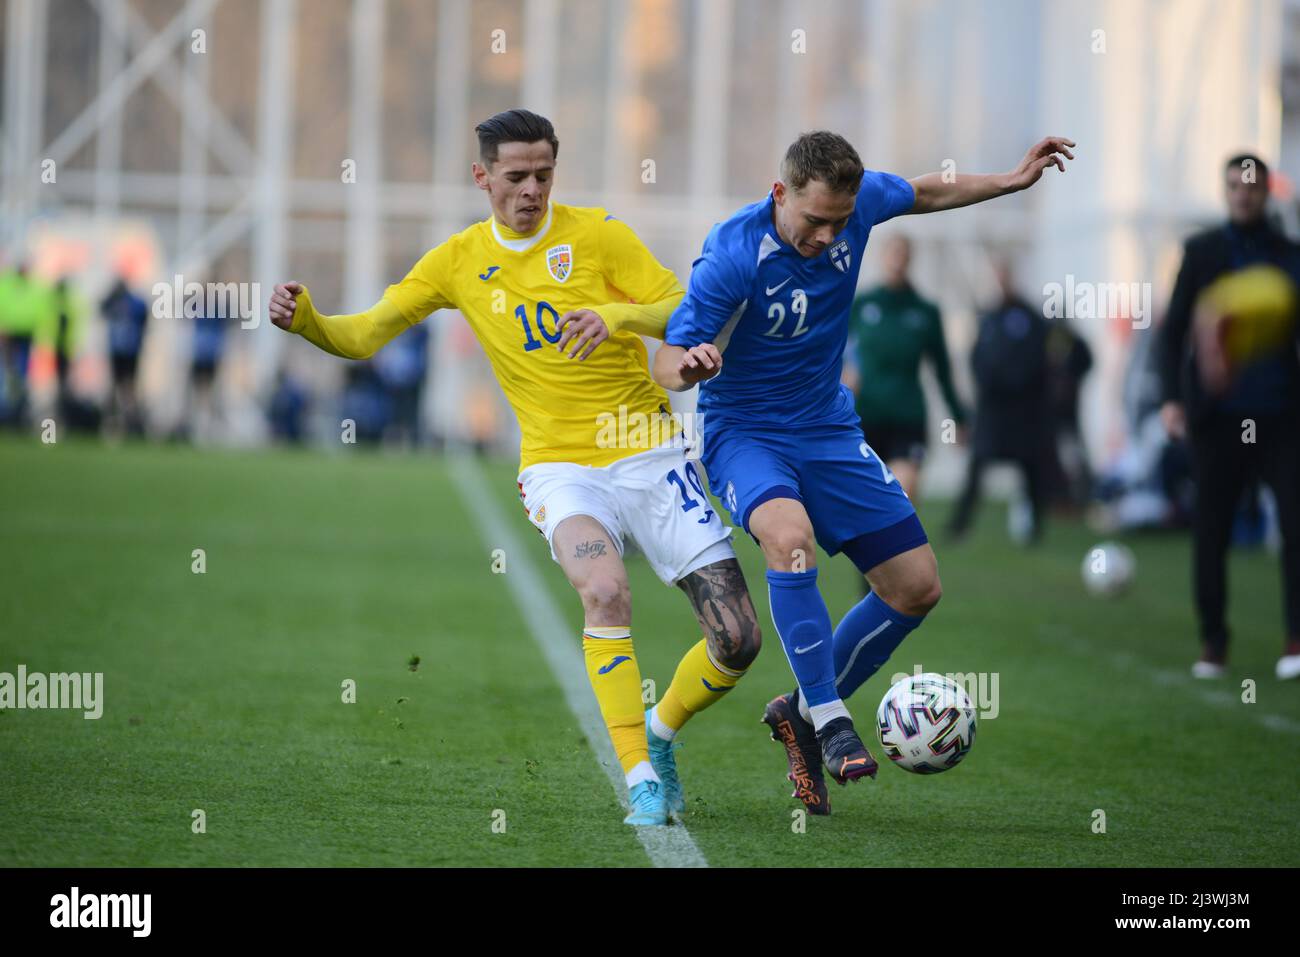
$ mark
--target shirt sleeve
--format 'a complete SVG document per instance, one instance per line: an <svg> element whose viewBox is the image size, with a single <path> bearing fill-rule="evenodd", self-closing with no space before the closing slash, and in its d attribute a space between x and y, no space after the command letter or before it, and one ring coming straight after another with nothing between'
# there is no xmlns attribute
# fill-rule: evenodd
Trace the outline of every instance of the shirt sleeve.
<svg viewBox="0 0 1300 957"><path fill-rule="evenodd" d="M667 344L689 348L704 343L712 343L726 324L747 300L745 279L735 259L719 249L712 236L705 244L702 255L694 262L685 297L669 321L665 338Z"/></svg>
<svg viewBox="0 0 1300 957"><path fill-rule="evenodd" d="M1201 277L1194 262L1191 243L1184 245L1184 253L1161 333L1157 343L1160 348L1160 365L1163 402L1183 402L1182 367L1188 341L1194 301L1202 285Z"/></svg>
<svg viewBox="0 0 1300 957"><path fill-rule="evenodd" d="M685 293L675 274L660 263L631 228L613 216L606 215L599 228L602 265L607 281L631 301L606 303L595 308L612 334L619 331L628 331L663 339L670 315L680 302Z"/></svg>
<svg viewBox="0 0 1300 957"><path fill-rule="evenodd" d="M858 194L856 211L867 217L871 225L877 225L909 211L915 203L915 190L908 181L892 173L866 170Z"/></svg>
<svg viewBox="0 0 1300 957"><path fill-rule="evenodd" d="M307 288L300 294L290 331L302 336L322 350L344 358L359 359L369 358L391 340L438 309L455 307L448 285L453 251L447 242L427 252L400 283L389 286L379 303L361 313L341 315L323 315L315 308Z"/></svg>
<svg viewBox="0 0 1300 957"><path fill-rule="evenodd" d="M409 325L414 325L439 309L456 308L450 278L455 275L453 267L454 251L450 242L444 242L426 253L400 282L389 286L382 297L396 307Z"/></svg>
<svg viewBox="0 0 1300 957"><path fill-rule="evenodd" d="M930 327L926 350L933 364L934 371L944 398L955 422L962 425L967 420L967 412L956 391L953 381L950 361L940 311L932 306L928 311L930 316Z"/></svg>
<svg viewBox="0 0 1300 957"><path fill-rule="evenodd" d="M289 331L302 337L324 351L343 358L354 359L366 359L372 356L385 344L411 326L400 311L390 300L382 299L369 309L357 314L323 315L314 307L309 290L304 286L297 299L294 317Z"/></svg>

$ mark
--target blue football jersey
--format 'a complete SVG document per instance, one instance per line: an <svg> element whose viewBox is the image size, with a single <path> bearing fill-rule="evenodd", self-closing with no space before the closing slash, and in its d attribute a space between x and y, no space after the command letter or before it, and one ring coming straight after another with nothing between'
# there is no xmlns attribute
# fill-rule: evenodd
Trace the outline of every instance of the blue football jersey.
<svg viewBox="0 0 1300 957"><path fill-rule="evenodd" d="M773 198L746 206L711 230L690 275L687 294L669 321L664 342L688 348L711 341L725 354L721 374L701 384L699 410L712 426L741 423L766 428L797 428L813 424L857 422L850 394L839 385L850 309L871 227L909 210L915 201L913 186L895 174L866 170L853 213L846 227L818 257L806 258L780 238L772 221Z"/></svg>

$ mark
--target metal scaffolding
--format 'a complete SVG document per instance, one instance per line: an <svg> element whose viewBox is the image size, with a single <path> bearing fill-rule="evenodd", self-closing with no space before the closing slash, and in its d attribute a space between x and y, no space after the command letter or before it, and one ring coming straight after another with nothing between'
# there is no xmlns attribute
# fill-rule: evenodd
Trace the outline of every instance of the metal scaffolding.
<svg viewBox="0 0 1300 957"><path fill-rule="evenodd" d="M1281 0L1117 0L1041 5L1033 0L993 0L988 3L813 0L494 0L336 0L346 15L345 49L346 102L315 102L299 48L309 4L298 0L185 0L160 24L151 0L57 0L85 11L71 28L97 35L97 63L51 62L51 0L4 0L3 195L0 199L0 247L15 258L38 219L72 209L104 223L126 215L149 218L161 238L165 275L205 274L231 248L248 246L248 279L269 288L290 276L291 240L339 257L342 309L364 308L393 280L385 251L394 226L414 223L429 245L487 214L486 203L467 175L475 95L495 20L510 25L517 86L495 108L522 105L556 117L566 156L599 154L597 181L558 180L559 201L616 208L683 277L710 224L768 188L783 145L802 129L831 124L855 141L869 166L915 175L953 159L961 170L1008 168L1041 134L1067 134L1081 145L1065 184L978 208L904 223L918 242L918 279L959 320L955 345L969 341L973 302L990 287L987 249L1001 245L1021 252L1026 287L1066 275L1150 280L1163 291L1169 251L1190 224L1218 210L1216 163L1245 144L1275 155L1280 144ZM385 127L387 52L404 39L390 28L396 9L435 20L429 63L431 175L425 182L384 178L384 149L411 131ZM218 18L256 11L240 42L256 45L256 121L247 131L220 105L209 57L191 55L197 30L215 38ZM145 171L122 165L132 100L146 85L158 91L182 118L175 168ZM347 152L334 164L355 163L355 183L305 176L296 170L296 121L302 111L347 111ZM648 42L646 26L668 21L674 38L671 71L688 77L688 101L676 102L648 82L634 54ZM53 69L92 71L93 94L68 121L54 124L43 110ZM562 121L579 86L603 102L598 134L576 143ZM254 338L258 379L272 375L285 339L263 325ZM685 143L665 184L641 183L642 162ZM655 121L640 139L626 135L625 115L648 104ZM600 44L576 48L565 27L599 21ZM344 224L338 234L292 228L310 217L335 217ZM1105 355L1107 330L1085 329ZM52 162L58 183L43 183L41 171ZM806 53L791 42L797 30L806 37ZM588 60L600 68L573 77ZM760 105L741 109L746 92Z"/></svg>

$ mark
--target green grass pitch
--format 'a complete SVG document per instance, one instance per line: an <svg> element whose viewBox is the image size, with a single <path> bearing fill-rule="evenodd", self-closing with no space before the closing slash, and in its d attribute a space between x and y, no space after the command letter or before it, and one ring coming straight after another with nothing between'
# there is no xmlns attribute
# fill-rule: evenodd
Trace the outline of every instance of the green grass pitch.
<svg viewBox="0 0 1300 957"><path fill-rule="evenodd" d="M7 710L0 714L0 866L433 865L650 865L529 632L467 510L441 461L424 456L208 453L184 449L7 440L0 441L0 672L104 672L105 713L97 722L72 711ZM1225 682L1193 683L1186 670L1197 649L1189 596L1188 542L1182 537L1135 538L1136 587L1120 600L1091 600L1081 589L1079 563L1095 537L1082 527L1056 524L1036 551L1007 544L1002 510L988 507L975 534L959 547L936 542L945 595L934 614L850 704L867 731L890 674L914 670L997 673L999 715L983 719L973 753L952 773L920 778L885 765L876 781L832 790L834 814L796 829L781 750L758 722L765 701L792 683L768 616L760 553L748 538L736 542L764 626L765 650L741 686L685 730L679 759L689 804L686 826L710 865L1100 866L1289 865L1300 859L1300 683L1277 683L1271 669L1281 646L1278 562L1266 554L1236 554L1232 565L1233 662ZM631 560L636 642L644 674L665 688L679 655L699 636L684 597ZM581 607L518 510L512 464L493 462L478 493L505 511L528 555L541 571L579 642ZM835 619L857 598L857 575L842 557L826 565L821 582ZM938 529L948 505L925 503L921 518ZM1256 703L1241 702L1243 680L1256 681ZM192 573L192 551L204 549L206 573ZM356 703L342 702L344 680L356 681ZM192 832L194 810L205 812L206 833ZM505 833L493 831L494 811L504 811ZM1105 833L1094 833L1095 811L1105 812Z"/></svg>

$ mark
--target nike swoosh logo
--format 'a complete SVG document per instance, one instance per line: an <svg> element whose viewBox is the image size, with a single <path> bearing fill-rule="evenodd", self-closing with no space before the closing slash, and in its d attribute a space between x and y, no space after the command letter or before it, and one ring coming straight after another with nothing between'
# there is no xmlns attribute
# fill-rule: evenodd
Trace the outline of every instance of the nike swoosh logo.
<svg viewBox="0 0 1300 957"><path fill-rule="evenodd" d="M819 646L825 640L819 640L819 641L806 647L797 647L793 650L795 654L803 654Z"/></svg>
<svg viewBox="0 0 1300 957"><path fill-rule="evenodd" d="M485 281L489 280L492 276L501 267L497 266L490 266L485 273L478 276L479 279Z"/></svg>
<svg viewBox="0 0 1300 957"><path fill-rule="evenodd" d="M706 679L702 677L701 680L706 689L712 692L721 693L731 689L728 687L713 687Z"/></svg>
<svg viewBox="0 0 1300 957"><path fill-rule="evenodd" d="M633 660L628 656L621 655L616 657L606 665L598 669L598 674L603 675L608 673L622 663L628 661Z"/></svg>
<svg viewBox="0 0 1300 957"><path fill-rule="evenodd" d="M770 288L766 288L765 293L766 295L770 296L774 294L790 281L794 277L788 277L786 280L774 287Z"/></svg>

